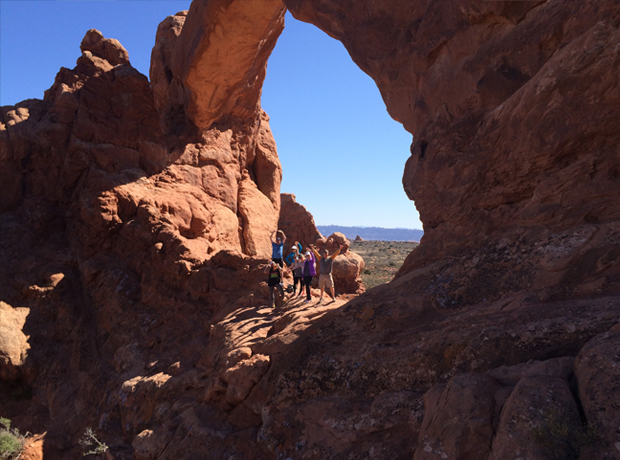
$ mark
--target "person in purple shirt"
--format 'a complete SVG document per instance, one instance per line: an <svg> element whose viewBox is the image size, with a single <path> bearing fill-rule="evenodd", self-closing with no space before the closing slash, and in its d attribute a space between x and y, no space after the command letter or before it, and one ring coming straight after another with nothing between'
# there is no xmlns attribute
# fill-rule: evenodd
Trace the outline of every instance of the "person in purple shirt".
<svg viewBox="0 0 620 460"><path fill-rule="evenodd" d="M310 302L311 298L311 294L310 287L312 283L313 276L316 276L315 260L313 255L311 251L307 250L302 259L292 265L291 269L294 270L299 267L302 268L302 288L300 294L303 292L303 286L307 287L306 288L306 298L305 302Z"/></svg>

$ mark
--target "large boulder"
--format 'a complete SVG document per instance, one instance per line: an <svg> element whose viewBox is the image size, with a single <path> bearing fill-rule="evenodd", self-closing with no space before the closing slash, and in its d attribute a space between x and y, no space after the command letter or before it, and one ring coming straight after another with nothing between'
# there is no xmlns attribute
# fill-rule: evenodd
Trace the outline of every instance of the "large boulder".
<svg viewBox="0 0 620 460"><path fill-rule="evenodd" d="M338 256L334 259L333 270L333 276L335 289L339 293L359 293L364 292L364 288L361 276L365 266L363 258L358 254L350 250L350 244L347 238L341 232L336 232L326 238L322 237L315 241L316 248L321 255L324 248L331 254L340 249Z"/></svg>
<svg viewBox="0 0 620 460"><path fill-rule="evenodd" d="M609 331L595 337L585 345L578 355L575 361L575 374L577 378L580 400L593 434L596 434L597 442L586 446L585 450L590 458L605 459L620 459L620 434L617 429L620 424L620 410L616 402L620 400L620 327L616 326Z"/></svg>

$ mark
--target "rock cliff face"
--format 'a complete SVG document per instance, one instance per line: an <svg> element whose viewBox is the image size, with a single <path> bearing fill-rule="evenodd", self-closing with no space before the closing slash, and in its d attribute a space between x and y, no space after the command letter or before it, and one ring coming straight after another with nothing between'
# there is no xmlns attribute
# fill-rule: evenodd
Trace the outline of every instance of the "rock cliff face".
<svg viewBox="0 0 620 460"><path fill-rule="evenodd" d="M616 1L412 1L294 0L204 0L161 23L153 54L150 83L132 68L121 45L90 30L82 44L82 55L75 70L62 69L45 99L2 108L0 131L0 257L1 333L0 347L1 407L23 429L46 434L42 449L47 458L79 458L76 440L86 426L95 427L114 458L157 459L186 458L302 459L351 458L479 459L620 458L618 374L619 251L620 137L616 112L620 101L620 7ZM262 268L269 251L269 234L282 219L278 154L259 100L267 59L281 30L285 5L297 18L314 24L343 43L354 61L376 81L391 115L415 136L402 183L420 211L426 234L394 280L346 303L312 307L291 303L267 310Z"/></svg>
<svg viewBox="0 0 620 460"><path fill-rule="evenodd" d="M318 401L330 401L330 415L313 418L298 417L295 434L306 441L304 458L340 457L403 458L415 451L415 458L547 458L556 454L563 458L591 458L620 458L620 439L607 418L596 442L583 446L560 438L546 444L533 434L550 439L554 420L572 433L587 431L581 423L599 424L605 416L585 406L593 380L586 386L583 367L569 365L565 374L536 371L537 381L526 376L508 381L498 377L494 367L580 355L600 346L611 352L618 344L612 333L597 337L579 352L588 339L608 330L618 320L618 199L620 188L616 175L620 161L616 112L620 88L614 69L620 64L620 11L617 2L425 2L367 2L362 9L354 1L285 1L294 17L314 24L344 44L354 61L376 81L391 115L415 136L402 181L406 191L415 201L426 231L420 245L409 257L395 282L373 290L313 326L318 339L308 336L285 364L273 366L270 387L275 394L268 418L271 446L292 436L279 424ZM407 400L411 409L396 421L375 414L387 397ZM598 400L599 408L616 405L617 384L603 384L615 403ZM536 393L550 395L557 407L539 405ZM425 416L414 410L423 398L410 392L429 390L424 397ZM366 408L352 409L352 401L365 401ZM372 420L367 431L359 429L362 420ZM584 409L576 426L576 406ZM331 445L329 439L354 440ZM531 406L540 408L537 414L526 413Z"/></svg>
<svg viewBox="0 0 620 460"><path fill-rule="evenodd" d="M279 219L281 169L267 117L257 102L251 118L210 129L189 129L181 136L164 132L148 80L131 67L126 49L92 29L85 35L75 70L61 69L43 101L29 100L12 107L3 107L0 116L0 173L5 184L0 192L2 238L0 243L2 327L0 331L0 374L6 386L2 406L32 431L46 431L46 456L67 458L75 453L77 431L93 424L96 412L114 420L112 431L131 433L139 426L131 421L140 417L133 409L118 412L125 398L124 385L150 367L156 374L192 355L199 360L215 314L239 302L263 302L268 292L258 289L264 278L261 265L271 256L270 236ZM148 358L157 347L169 358ZM27 409L18 395L29 394ZM150 388L151 380L137 387ZM140 395L129 401L141 402Z"/></svg>

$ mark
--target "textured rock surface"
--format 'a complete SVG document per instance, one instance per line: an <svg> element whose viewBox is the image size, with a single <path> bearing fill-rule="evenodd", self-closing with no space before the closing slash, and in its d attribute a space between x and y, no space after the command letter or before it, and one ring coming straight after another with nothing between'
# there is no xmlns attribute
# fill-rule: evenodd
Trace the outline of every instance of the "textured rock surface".
<svg viewBox="0 0 620 460"><path fill-rule="evenodd" d="M30 100L0 111L0 301L30 312L11 332L20 344L22 365L2 363L0 407L21 428L46 435L42 447L45 458L81 458L76 442L87 425L95 428L115 459L241 458L245 459L408 458L552 458L618 458L617 329L620 298L618 135L620 8L613 0L516 2L464 1L444 2L376 1L284 0L290 11L342 41L355 62L376 81L391 115L415 136L403 181L425 224L425 236L392 283L378 287L350 301L321 306L290 301L265 309L268 292L263 271L269 251L268 235L291 214L280 210L295 202L279 195L281 175L275 144L258 100L267 58L281 30L284 6L276 0L205 0L164 21L158 31L149 81L129 65L124 48L89 30L75 70L62 69L43 101ZM299 220L300 235L291 238L312 238L307 215ZM332 250L338 234L322 242Z"/></svg>
<svg viewBox="0 0 620 460"><path fill-rule="evenodd" d="M585 453L592 458L609 459L615 459L620 458L620 434L617 428L620 424L620 411L618 403L620 399L620 327L616 326L611 331L597 336L587 343L576 358L575 371L579 387L579 393L586 416L590 424L595 427L600 435L596 444L588 447Z"/></svg>
<svg viewBox="0 0 620 460"><path fill-rule="evenodd" d="M301 204L296 202L295 195L289 194L281 194L281 211L278 226L285 234L290 244L297 240L301 244L304 249L308 247L308 244L312 244L322 237L315 224L312 214Z"/></svg>
<svg viewBox="0 0 620 460"><path fill-rule="evenodd" d="M153 51L151 67L151 79L155 90L157 106L173 117L174 124L164 118L164 125L172 132L185 130L186 116L194 124L203 129L209 128L215 123L230 124L232 118L244 123L253 118L260 106L259 99L266 71L267 60L284 26L285 7L280 0L249 0L241 1L216 0L193 2L188 16L181 14L167 20L160 25L158 32L160 38ZM185 116L178 116L181 110Z"/></svg>
<svg viewBox="0 0 620 460"><path fill-rule="evenodd" d="M0 295L2 302L2 407L21 429L40 433L47 431L43 448L46 458L78 458L77 441L86 426L101 427L106 441L122 439L114 456L128 450L133 437L153 425L149 420L169 405L180 386L202 387L195 372L179 380L201 355L214 314L237 301L248 302L256 291L258 303L265 300L268 292L259 288L264 279L262 257L270 257L269 235L278 225L281 169L267 117L257 105L248 124L196 130L182 138L164 134L148 80L129 65L128 53L117 41L103 38L99 32L90 30L82 41L82 54L73 70L61 69L43 101L31 100L0 111L0 170L7 183L1 190ZM172 410L177 416L188 407ZM237 384L237 393L249 390Z"/></svg>
<svg viewBox="0 0 620 460"><path fill-rule="evenodd" d="M575 458L579 453L575 434L583 429L577 406L570 389L568 380L573 371L572 358L561 358L540 362L531 362L519 366L499 368L484 374L460 374L454 377L446 384L432 388L424 395L425 415L414 459L464 458L519 459Z"/></svg>
<svg viewBox="0 0 620 460"><path fill-rule="evenodd" d="M14 308L4 302L0 302L0 378L7 380L14 380L18 375L20 369L25 363L29 347L28 338L22 330L29 312L28 308Z"/></svg>
<svg viewBox="0 0 620 460"><path fill-rule="evenodd" d="M403 268L404 272L448 254L503 238L536 240L542 231L559 232L582 226L585 221L604 228L607 222L617 220L618 209L611 203L619 188L614 172L620 165L615 113L620 95L613 69L618 65L618 6L616 2L421 2L393 1L389 5L373 1L362 10L353 2L287 0L286 5L296 18L313 23L343 43L354 61L376 81L391 115L415 136L403 180L408 195L415 201L426 230L422 246Z"/></svg>

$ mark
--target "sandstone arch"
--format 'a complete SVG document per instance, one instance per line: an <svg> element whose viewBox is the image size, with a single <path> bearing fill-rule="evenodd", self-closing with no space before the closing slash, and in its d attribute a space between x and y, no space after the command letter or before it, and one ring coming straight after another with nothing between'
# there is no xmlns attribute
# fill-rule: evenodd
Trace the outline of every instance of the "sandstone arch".
<svg viewBox="0 0 620 460"><path fill-rule="evenodd" d="M163 115L163 122L170 130L171 114L181 109L190 121L201 129L208 129L216 122L231 123L235 118L246 122L256 117L260 107L259 101L266 70L267 61L284 26L285 7L280 0L249 0L241 1L217 0L193 2L186 18L182 14L171 18L160 26L160 38L153 52L151 68L151 79L156 95L156 103Z"/></svg>
<svg viewBox="0 0 620 460"><path fill-rule="evenodd" d="M390 114L415 136L402 180L406 192L415 202L425 226L425 238L401 273L468 248L472 249L507 238L532 242L540 237L618 218L620 210L609 198L619 190L615 173L620 167L613 113L619 99L612 70L617 62L617 55L590 50L611 50L617 39L617 5L613 2L505 2L471 1L443 2L415 1L365 2L362 9L355 0L335 1L284 0L284 4L296 18L313 24L343 43L355 63L377 83ZM256 118L266 62L282 28L284 5L278 1L194 1L185 26L173 44L174 58L162 64L173 77L165 81L153 75L155 89L169 80L182 87L184 113L202 130L217 122ZM240 57L216 80L208 71L236 46ZM593 87L590 82L599 80L607 82Z"/></svg>
<svg viewBox="0 0 620 460"><path fill-rule="evenodd" d="M544 401L572 407L581 402L586 419L600 423L601 442L582 455L598 459L616 450L618 414L608 402L617 400L617 372L613 371L620 338L617 329L620 284L619 135L616 113L620 97L619 8L615 0L516 2L365 1L285 0L294 16L314 23L344 43L356 63L376 80L391 114L416 136L402 182L420 209L428 233L397 279L323 316L271 316L253 295L259 276L265 229L256 227L246 196L256 196L273 221L277 218L278 163L255 85L248 96L235 91L262 74L263 58L276 36L281 6L274 3L258 30L244 67L222 86L229 100L212 91L213 111L185 85L185 71L174 63L179 42L199 51L196 56L219 56L201 49L201 37L209 37L207 10L219 19L245 3L220 0L194 3L189 18L182 13L165 21L155 50L153 87L167 134L159 132L148 80L125 64L98 49L86 48L75 70L62 69L44 101L30 100L0 112L0 174L5 180L0 195L2 218L0 292L6 304L30 310L23 332L30 337L26 366L3 367L9 377L23 379L37 392L33 401L11 402L11 416L36 419L42 433L49 426L45 447L55 459L76 448L76 435L87 426L100 426L121 457L132 449L136 458L229 458L232 450L245 458L364 458L373 450L379 458L460 458L473 450L497 459L517 441L532 450L531 417L516 425L511 418ZM573 372L579 383L579 398L567 386ZM182 26L186 19L197 28L193 35ZM450 436L444 436L444 421L450 419ZM219 180L233 183L222 194ZM210 172L206 178L196 173L204 165Z"/></svg>

